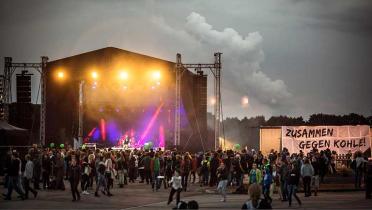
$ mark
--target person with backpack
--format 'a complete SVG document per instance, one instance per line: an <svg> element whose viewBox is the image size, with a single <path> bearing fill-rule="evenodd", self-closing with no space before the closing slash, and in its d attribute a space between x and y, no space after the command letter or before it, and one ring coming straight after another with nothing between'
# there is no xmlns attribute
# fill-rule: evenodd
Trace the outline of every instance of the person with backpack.
<svg viewBox="0 0 372 210"><path fill-rule="evenodd" d="M99 191L102 186L103 188L102 193L107 195L108 196L112 196L107 185L107 180L105 176L106 167L102 157L100 157L97 169L97 179L95 195L97 197L99 197L98 191Z"/></svg>
<svg viewBox="0 0 372 210"><path fill-rule="evenodd" d="M260 185L255 183L256 184L251 184L248 189L249 199L249 200L244 203L241 209L270 209L272 208L270 203L265 199L261 199L262 190Z"/></svg>
<svg viewBox="0 0 372 210"><path fill-rule="evenodd" d="M209 172L209 170L210 162L209 162L207 157L205 155L201 163L201 169L202 181L201 186L208 186Z"/></svg>

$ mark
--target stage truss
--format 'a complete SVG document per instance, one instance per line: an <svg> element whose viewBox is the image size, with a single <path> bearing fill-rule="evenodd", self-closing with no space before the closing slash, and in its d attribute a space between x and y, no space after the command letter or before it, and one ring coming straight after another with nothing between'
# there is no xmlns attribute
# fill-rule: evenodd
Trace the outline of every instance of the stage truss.
<svg viewBox="0 0 372 210"><path fill-rule="evenodd" d="M175 124L174 145L179 147L180 143L181 121L181 82L182 76L185 70L189 69L193 69L197 71L201 71L204 69L210 70L214 77L214 97L215 101L214 108L214 145L216 150L221 146L219 142L220 133L221 113L222 109L221 98L221 88L220 90L221 82L221 70L222 66L221 57L222 53L218 52L214 54L214 63L210 64L183 64L181 58L181 54L178 53L176 59L176 67L175 65L176 72L176 76L175 109Z"/></svg>
<svg viewBox="0 0 372 210"><path fill-rule="evenodd" d="M40 82L41 100L40 123L40 139L39 143L44 146L45 142L45 71L46 65L48 61L48 57L42 55L40 63L12 63L12 57L4 57L4 76L2 77L3 81L3 88L4 88L3 92L4 114L4 120L8 122L9 118L9 106L12 102L12 77L15 72L20 69L23 70L32 70L37 71L40 75Z"/></svg>

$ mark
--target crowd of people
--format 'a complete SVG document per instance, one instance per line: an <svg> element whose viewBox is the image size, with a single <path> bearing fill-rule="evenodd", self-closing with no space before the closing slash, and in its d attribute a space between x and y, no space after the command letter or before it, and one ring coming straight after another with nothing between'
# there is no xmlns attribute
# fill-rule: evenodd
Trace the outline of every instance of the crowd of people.
<svg viewBox="0 0 372 210"><path fill-rule="evenodd" d="M259 151L244 149L240 151L229 150L225 151L220 150L200 153L192 153L174 150L126 150L96 149L81 148L75 150L71 148L40 148L35 145L22 158L17 151L9 151L6 167L5 185L8 191L3 194L5 200L11 200L12 190L16 191L21 199L28 199L30 191L36 198L39 189L65 190L65 180L69 180L72 196L72 201L79 201L81 197L80 192L84 195L92 193L97 197L102 195L113 196L111 189L115 187L114 183L118 184L117 188L122 188L126 185L137 182L147 185L156 193L161 187L170 188L168 204L172 203L176 193L176 204L180 203L180 195L182 191L187 191L191 182L202 187L216 187L217 191L221 196L221 202L226 202L227 188L233 189L235 193L249 193L249 198L242 208L269 208L273 199L273 193L278 193L280 201L287 202L291 207L293 196L299 205L303 204L296 193L301 182L305 198L318 195L319 184L323 182L326 174L335 172L335 155L330 150L320 151L314 149L306 154L301 151L297 154L290 154L286 148L279 152L272 150L266 157ZM367 161L363 158L362 153L356 152L348 165L354 169L356 187L360 187L366 169L365 165Z"/></svg>

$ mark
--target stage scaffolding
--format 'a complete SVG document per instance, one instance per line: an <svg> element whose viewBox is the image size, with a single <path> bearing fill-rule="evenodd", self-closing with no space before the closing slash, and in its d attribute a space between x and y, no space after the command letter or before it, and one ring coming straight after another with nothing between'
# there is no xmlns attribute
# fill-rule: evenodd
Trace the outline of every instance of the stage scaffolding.
<svg viewBox="0 0 372 210"><path fill-rule="evenodd" d="M4 120L8 122L9 118L9 105L13 102L12 95L12 78L14 74L17 70L31 70L36 71L40 73L40 83L41 99L40 122L40 135L39 144L44 145L45 143L45 71L46 65L48 61L48 57L42 55L40 63L15 63L12 61L12 57L4 57L4 74L1 78L2 80L2 84L3 88L2 95L3 116Z"/></svg>
<svg viewBox="0 0 372 210"><path fill-rule="evenodd" d="M175 124L174 145L179 147L180 143L181 123L181 81L182 75L186 69L193 69L199 72L205 69L209 69L212 73L214 77L214 97L215 101L214 108L214 145L216 150L221 146L219 142L220 132L222 104L221 103L221 88L220 90L221 82L221 70L222 66L221 57L222 53L218 52L214 54L214 63L210 64L183 64L181 58L181 54L177 53L175 69L176 71L175 108Z"/></svg>

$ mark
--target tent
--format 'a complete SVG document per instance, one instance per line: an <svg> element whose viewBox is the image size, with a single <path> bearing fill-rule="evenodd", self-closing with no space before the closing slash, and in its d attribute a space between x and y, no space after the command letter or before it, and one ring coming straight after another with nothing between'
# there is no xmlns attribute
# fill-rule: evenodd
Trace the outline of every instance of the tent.
<svg viewBox="0 0 372 210"><path fill-rule="evenodd" d="M12 145L23 146L27 145L29 142L29 134L27 129L18 128L18 127L9 124L5 121L0 121L0 146L8 146Z"/></svg>

